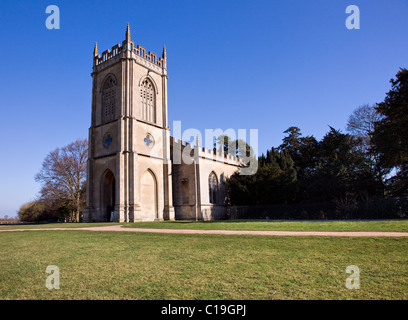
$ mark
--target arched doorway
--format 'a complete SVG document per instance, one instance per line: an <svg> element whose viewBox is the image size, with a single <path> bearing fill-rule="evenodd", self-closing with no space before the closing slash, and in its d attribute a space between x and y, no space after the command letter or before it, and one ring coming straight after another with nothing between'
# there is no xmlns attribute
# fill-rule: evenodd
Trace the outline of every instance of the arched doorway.
<svg viewBox="0 0 408 320"><path fill-rule="evenodd" d="M148 220L152 220L157 219L157 184L156 179L152 171L148 170L143 174L140 184L141 190L141 204L142 218Z"/></svg>
<svg viewBox="0 0 408 320"><path fill-rule="evenodd" d="M111 170L107 169L104 174L102 179L101 186L101 221L111 221L111 213L114 212L115 202L115 179L113 174Z"/></svg>

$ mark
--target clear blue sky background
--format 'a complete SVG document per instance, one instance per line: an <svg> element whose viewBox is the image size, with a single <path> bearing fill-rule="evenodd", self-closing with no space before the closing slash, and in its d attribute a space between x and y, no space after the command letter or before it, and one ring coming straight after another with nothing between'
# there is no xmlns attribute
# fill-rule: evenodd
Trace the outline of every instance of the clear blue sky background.
<svg viewBox="0 0 408 320"><path fill-rule="evenodd" d="M348 117L355 108L363 104L381 102L390 88L389 81L401 67L408 67L408 0L375 1L371 0L279 0L216 0L83 1L39 0L33 1L1 0L0 5L0 37L2 46L0 52L0 109L2 123L0 127L1 149L0 216L14 216L22 204L35 198L40 188L34 177L47 153L80 138L87 138L90 124L92 52L96 41L101 52L124 40L126 24L130 24L133 42L161 55L163 44L168 49L169 121L182 120L182 128L213 129L259 129L259 153L280 144L286 129L291 126L299 126L304 135L313 135L320 140L328 130L328 125L344 131ZM360 6L361 30L349 30L345 28L346 7L352 4ZM52 4L59 6L61 17L61 30L49 30L45 27L46 7Z"/></svg>

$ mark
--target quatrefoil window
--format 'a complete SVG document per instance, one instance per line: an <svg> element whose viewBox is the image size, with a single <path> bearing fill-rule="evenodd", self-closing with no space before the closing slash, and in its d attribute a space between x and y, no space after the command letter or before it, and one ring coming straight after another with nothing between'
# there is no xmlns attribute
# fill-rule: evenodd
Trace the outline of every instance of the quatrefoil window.
<svg viewBox="0 0 408 320"><path fill-rule="evenodd" d="M103 143L104 147L108 149L112 143L113 141L113 139L110 133L106 133L103 138Z"/></svg>
<svg viewBox="0 0 408 320"><path fill-rule="evenodd" d="M145 140L143 140L145 144L147 147L152 148L154 144L154 140L152 136L149 134L147 134L144 139Z"/></svg>

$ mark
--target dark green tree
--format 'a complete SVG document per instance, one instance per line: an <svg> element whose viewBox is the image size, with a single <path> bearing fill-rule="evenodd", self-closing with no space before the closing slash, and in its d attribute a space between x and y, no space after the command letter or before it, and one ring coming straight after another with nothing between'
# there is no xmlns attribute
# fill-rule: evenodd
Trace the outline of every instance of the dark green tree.
<svg viewBox="0 0 408 320"><path fill-rule="evenodd" d="M390 80L392 86L390 91L386 95L385 100L377 105L376 110L382 117L375 125L374 131L372 137L373 151L379 155L379 166L389 172L395 168L396 174L388 181L391 190L394 195L408 195L408 70L401 68L397 74L395 79Z"/></svg>
<svg viewBox="0 0 408 320"><path fill-rule="evenodd" d="M258 161L258 169L255 175L241 175L237 173L227 180L228 187L232 204L262 204L285 203L289 202L293 200L296 177L296 171L292 160L290 156L289 152L280 152L273 148L267 151L266 155L262 154Z"/></svg>
<svg viewBox="0 0 408 320"><path fill-rule="evenodd" d="M371 170L364 153L360 147L361 143L360 139L348 134L341 133L340 131L330 127L330 130L319 143L318 150L318 163L314 181L314 187L315 197L322 201L339 200L351 195L357 198L372 196L378 192L378 184L376 179Z"/></svg>
<svg viewBox="0 0 408 320"><path fill-rule="evenodd" d="M312 200L310 194L310 186L312 183L312 179L316 171L318 150L318 141L312 136L302 137L301 130L297 127L290 127L284 132L288 135L282 139L282 144L277 148L282 152L288 152L294 163L294 167L296 171L297 175L296 191L294 197L294 201L298 202L303 201L308 201Z"/></svg>

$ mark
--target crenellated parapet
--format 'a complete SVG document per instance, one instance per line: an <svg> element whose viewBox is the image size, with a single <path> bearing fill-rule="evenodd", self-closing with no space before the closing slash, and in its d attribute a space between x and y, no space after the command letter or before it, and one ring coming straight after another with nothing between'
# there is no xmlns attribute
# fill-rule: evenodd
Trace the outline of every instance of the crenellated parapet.
<svg viewBox="0 0 408 320"><path fill-rule="evenodd" d="M94 71L100 71L105 68L119 61L124 58L134 59L138 63L143 65L161 74L165 72L167 68L166 57L166 52L164 47L162 57L159 57L154 53L150 51L147 52L146 48L139 45L135 45L133 41L130 40L130 31L128 25L126 33L126 40L123 41L122 44L118 44L114 46L110 49L103 51L101 55L98 54L97 46L95 44L94 55Z"/></svg>
<svg viewBox="0 0 408 320"><path fill-rule="evenodd" d="M243 166L242 159L236 155L224 152L223 147L217 150L211 149L206 148L199 145L193 146L189 143L178 139L174 137L170 137L170 144L171 150L173 157L173 163L176 164L185 163L186 161L190 163L199 161L203 159L219 162L236 166Z"/></svg>

